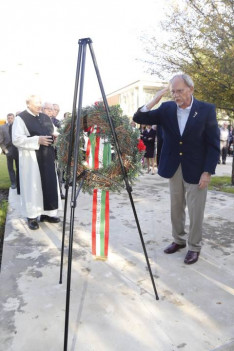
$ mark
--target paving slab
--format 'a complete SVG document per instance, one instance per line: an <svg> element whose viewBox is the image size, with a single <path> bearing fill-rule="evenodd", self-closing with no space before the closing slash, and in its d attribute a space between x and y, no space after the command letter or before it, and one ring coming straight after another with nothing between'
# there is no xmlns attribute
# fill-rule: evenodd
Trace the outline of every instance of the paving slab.
<svg viewBox="0 0 234 351"><path fill-rule="evenodd" d="M179 351L195 351L234 350L234 215L234 195L209 190L205 213L203 246L198 262L190 266L183 264L186 248L172 255L164 255L163 248L171 242L170 207L168 181L156 175L143 174L137 180L132 193L159 297L156 301L134 216L127 191L110 194L110 235L108 261L95 260L91 253L91 225L92 195L80 193L75 212L68 345L68 350L81 351ZM63 351L66 297L67 264L70 217L68 213L64 257L63 282L59 284L61 252L62 224L41 223L38 231L30 231L19 211L19 198L11 188L9 195L9 207L6 225L0 281L0 321L1 325L0 344L0 351ZM225 165L217 165L217 175L231 175L231 157Z"/></svg>

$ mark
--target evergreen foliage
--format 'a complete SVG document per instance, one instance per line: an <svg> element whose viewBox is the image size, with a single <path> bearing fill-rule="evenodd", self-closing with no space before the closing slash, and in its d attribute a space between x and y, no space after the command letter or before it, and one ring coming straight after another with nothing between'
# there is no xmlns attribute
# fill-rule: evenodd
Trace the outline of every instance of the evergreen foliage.
<svg viewBox="0 0 234 351"><path fill-rule="evenodd" d="M77 184L83 179L79 178L83 171L88 171L82 187L82 191L91 193L95 188L112 191L120 191L124 186L124 175L122 171L117 153L116 147L106 111L103 103L97 103L93 105L83 108L81 113L80 142L78 157ZM119 105L109 107L111 117L115 130L124 167L130 184L132 184L136 178L141 172L141 165L142 151L138 150L139 134L139 130L135 130L131 127L130 122L127 116L123 115L122 111ZM98 127L96 134L112 145L113 152L112 161L108 166L104 166L98 170L90 169L86 162L86 151L84 147L84 137L94 125ZM57 143L59 167L65 170L67 169L68 153L70 139L72 115L70 115L64 122L61 128ZM73 173L73 168L71 167L71 171L70 180ZM73 135L74 140L76 132L74 128ZM72 159L71 166L74 164L73 154Z"/></svg>
<svg viewBox="0 0 234 351"><path fill-rule="evenodd" d="M168 41L161 41L161 36L154 36L146 35L142 38L147 55L146 63L148 68L148 72L164 79L169 72L172 75L179 72L184 72L188 74L193 78L195 85L195 95L198 99L214 103L218 109L224 110L231 120L234 118L234 111L233 107L234 95L233 81L234 63L233 57L234 51L233 8L233 0L183 0L180 2L172 2L166 15L166 20L161 23L161 29L168 34Z"/></svg>

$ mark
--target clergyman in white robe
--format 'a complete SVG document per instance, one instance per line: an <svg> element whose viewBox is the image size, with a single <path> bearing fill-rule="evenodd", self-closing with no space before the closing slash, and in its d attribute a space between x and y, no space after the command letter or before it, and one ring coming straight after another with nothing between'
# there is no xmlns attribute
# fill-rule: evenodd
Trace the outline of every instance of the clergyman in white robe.
<svg viewBox="0 0 234 351"><path fill-rule="evenodd" d="M48 116L41 113L37 117L28 109L18 115L15 119L12 130L12 136L13 144L19 149L19 163L20 185L20 199L22 215L28 218L36 218L41 215L46 215L52 217L57 216L57 210L62 208L59 186L58 185L57 173L55 169L55 161L51 160L51 156L53 153L53 146L46 147L39 144L39 135L48 135L48 127L49 125L51 135L53 131L53 126ZM52 187L54 188L53 184L56 184L56 189L50 193ZM50 157L47 162L47 155L49 151ZM53 199L53 204L47 204ZM43 169L47 169L46 174ZM44 151L42 154L41 152L44 147ZM46 183L51 182L50 185Z"/></svg>

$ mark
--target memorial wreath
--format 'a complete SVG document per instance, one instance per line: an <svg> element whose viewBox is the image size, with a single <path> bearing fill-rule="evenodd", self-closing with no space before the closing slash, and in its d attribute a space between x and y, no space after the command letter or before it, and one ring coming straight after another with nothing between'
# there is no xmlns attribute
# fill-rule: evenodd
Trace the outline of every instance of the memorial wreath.
<svg viewBox="0 0 234 351"><path fill-rule="evenodd" d="M80 145L78 155L78 163L76 179L78 183L81 181L81 174L86 171L85 180L82 187L82 191L91 193L95 188L108 191L119 191L124 185L124 176L118 156L114 139L109 123L108 116L103 102L98 102L93 105L83 108L81 113L80 134ZM141 161L145 148L139 137L139 130L131 126L129 118L123 114L119 105L109 106L109 113L113 122L124 167L126 171L129 183L132 184L136 178L141 172ZM87 163L87 141L89 137L93 133L102 139L104 144L110 144L111 154L110 162L105 165L103 161L102 166L97 169ZM66 171L67 167L70 139L72 114L70 114L63 122L59 132L57 143L59 168ZM73 174L74 156L73 150L71 162L71 174ZM76 132L76 127L73 131L75 138Z"/></svg>

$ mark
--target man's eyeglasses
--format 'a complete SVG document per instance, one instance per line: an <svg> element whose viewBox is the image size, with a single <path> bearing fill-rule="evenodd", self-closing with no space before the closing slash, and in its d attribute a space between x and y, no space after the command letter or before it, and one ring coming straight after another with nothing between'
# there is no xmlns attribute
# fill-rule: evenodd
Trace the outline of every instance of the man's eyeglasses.
<svg viewBox="0 0 234 351"><path fill-rule="evenodd" d="M171 94L174 95L181 95L184 91L184 89L179 89L177 90L171 90Z"/></svg>

